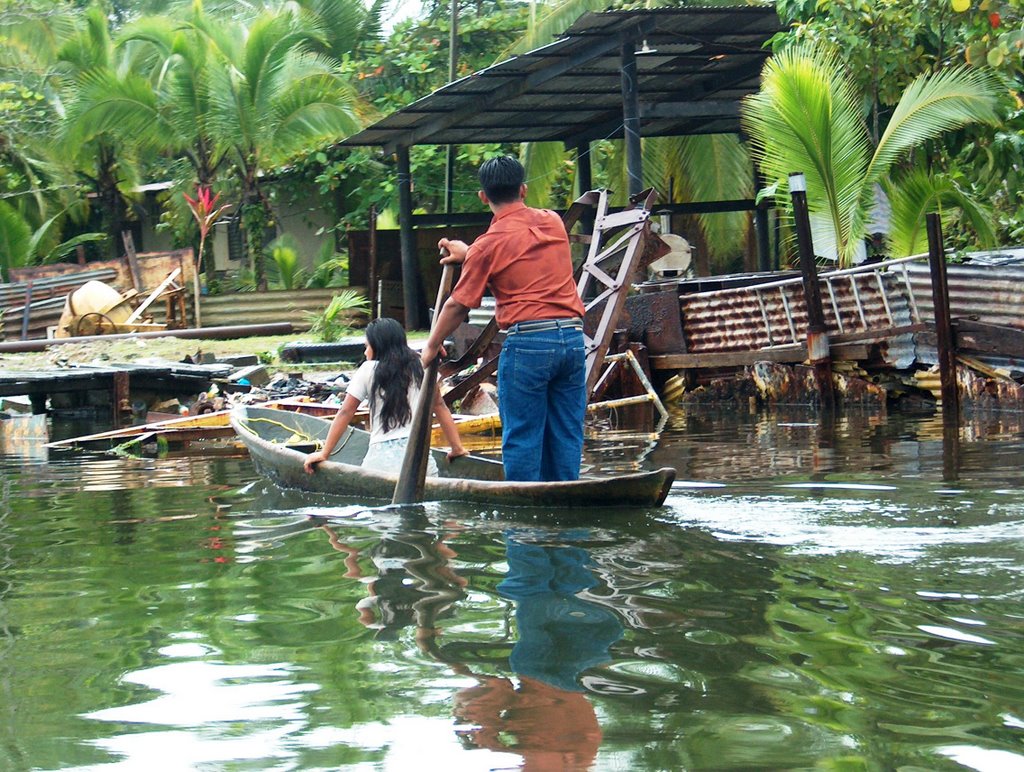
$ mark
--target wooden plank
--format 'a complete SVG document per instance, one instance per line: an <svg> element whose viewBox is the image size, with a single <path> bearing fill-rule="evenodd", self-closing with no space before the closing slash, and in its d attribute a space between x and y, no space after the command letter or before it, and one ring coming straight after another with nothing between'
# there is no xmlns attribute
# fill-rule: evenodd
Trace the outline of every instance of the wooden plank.
<svg viewBox="0 0 1024 772"><path fill-rule="evenodd" d="M959 318L953 321L956 347L980 353L989 353L1004 356L1024 357L1024 331L1014 328L971 320Z"/></svg>
<svg viewBox="0 0 1024 772"><path fill-rule="evenodd" d="M790 345L756 350L663 355L649 357L652 368L657 370L676 369L701 369L748 366L758 361L766 361L782 363L790 363L805 362L807 355L806 345ZM869 359L871 346L867 344L839 344L830 346L833 359L854 360Z"/></svg>
<svg viewBox="0 0 1024 772"><path fill-rule="evenodd" d="M1011 382L1016 383L1008 370L990 366L981 361L969 356L958 354L957 361L992 379L999 379Z"/></svg>
<svg viewBox="0 0 1024 772"><path fill-rule="evenodd" d="M163 292L181 273L181 267L174 269L150 294L133 312L124 323L131 324L137 320L142 314Z"/></svg>
<svg viewBox="0 0 1024 772"><path fill-rule="evenodd" d="M141 277L141 273L134 244L132 235L130 231L126 230L122 232L122 237L126 253L125 258L129 268L129 274L134 288L139 291L143 291L143 285Z"/></svg>
<svg viewBox="0 0 1024 772"><path fill-rule="evenodd" d="M176 432L230 428L228 418L229 411L225 410L196 416L175 417L165 420L93 434L64 439L49 443L46 447L62 447L98 441L127 438L150 432L162 433L167 432Z"/></svg>

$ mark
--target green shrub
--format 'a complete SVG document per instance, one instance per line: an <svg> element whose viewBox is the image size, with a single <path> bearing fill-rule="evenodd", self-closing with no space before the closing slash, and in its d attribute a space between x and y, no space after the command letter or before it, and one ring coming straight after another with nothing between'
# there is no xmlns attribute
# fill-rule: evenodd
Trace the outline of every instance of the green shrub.
<svg viewBox="0 0 1024 772"><path fill-rule="evenodd" d="M317 336L322 342L333 342L356 333L352 322L370 311L369 302L363 295L353 290L343 290L335 296L322 313L318 314L307 312L307 318L311 323L310 332Z"/></svg>

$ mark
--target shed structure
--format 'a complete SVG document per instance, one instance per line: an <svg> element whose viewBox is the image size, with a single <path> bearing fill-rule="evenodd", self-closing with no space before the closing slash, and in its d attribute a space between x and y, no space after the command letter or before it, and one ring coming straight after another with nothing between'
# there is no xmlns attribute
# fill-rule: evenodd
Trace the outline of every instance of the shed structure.
<svg viewBox="0 0 1024 772"><path fill-rule="evenodd" d="M420 279L414 248L409 147L419 144L451 145L485 143L560 141L576 153L580 191L592 188L589 154L590 142L606 139L624 139L630 195L642 190L641 137L739 133L740 100L758 89L761 69L770 53L765 44L782 28L773 5L741 7L662 9L585 13L556 41L456 80L344 140L342 146L379 146L398 157L403 284L407 327L421 326L425 316L418 290ZM691 212L755 210L762 269L767 267L767 212L749 200L666 206L670 211Z"/></svg>

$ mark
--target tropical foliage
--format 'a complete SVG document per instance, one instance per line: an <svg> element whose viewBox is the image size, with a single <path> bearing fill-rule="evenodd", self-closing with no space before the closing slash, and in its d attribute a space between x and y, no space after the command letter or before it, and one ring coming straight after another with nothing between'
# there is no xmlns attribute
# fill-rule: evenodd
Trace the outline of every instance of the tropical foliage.
<svg viewBox="0 0 1024 772"><path fill-rule="evenodd" d="M311 323L310 332L325 342L333 342L354 333L357 321L363 317L370 309L368 300L362 295L351 290L343 290L335 296L323 312L317 314L307 313L307 317Z"/></svg>
<svg viewBox="0 0 1024 772"><path fill-rule="evenodd" d="M431 0L416 17L395 21L385 0L262 0L258 3L103 0L0 0L0 260L6 267L53 258L79 243L93 255L119 252L120 235L143 211L139 183L173 183L159 199L161 225L178 246L197 246L204 239L181 194L204 188L233 206L227 214L245 233L245 283L332 283L346 274L337 251L346 229L366 227L371 207L386 221L397 205L395 160L372 149L346 149L337 142L369 122L428 94L448 81L452 3ZM959 246L1024 239L1024 185L1019 160L1024 141L1024 101L1017 97L1024 74L1024 19L1015 0L778 0L776 6L785 29L772 43L780 57L766 74L765 91L750 103L751 144L732 136L644 139L645 184L655 186L664 201L682 202L749 198L754 194L750 146L775 187L799 162L811 182L811 203L847 260L867 226L872 203L884 190L891 206L890 252L918 251L920 213L936 209L956 215L947 232ZM459 6L456 78L552 40L584 12L610 8L607 2L569 0L527 4L513 0L481 0ZM564 207L577 193L575 153L559 145L467 145L455 149L454 211L478 211L473 172L481 160L496 153L519 152L527 165L531 203ZM741 268L748 245L748 214L734 213L695 217L684 224L703 272ZM324 208L329 223L319 231L329 256L311 271L312 255L297 254L305 273L282 271L273 258L273 240L282 230L279 209L292 202ZM425 213L444 210L446 147L419 146L411 151L416 207ZM604 140L589 146L594 184L625 194L622 145ZM808 83L787 90L783 65L810 50L813 46L817 75L801 69ZM805 99L802 108L814 119L797 126L794 116L756 117L774 99ZM995 93L1005 94L1009 109L996 108ZM835 91L810 93L808 84ZM652 0L644 8L676 3ZM291 256L278 242L278 258Z"/></svg>
<svg viewBox="0 0 1024 772"><path fill-rule="evenodd" d="M910 172L897 167L903 161L912 161L913 152L944 133L974 122L996 123L999 84L989 72L956 67L917 77L904 92L877 144L873 142L860 110L862 99L836 54L804 46L787 48L765 64L760 92L746 99L744 121L758 165L779 192L785 188L789 173L800 170L806 175L809 207L816 225L815 240L821 254L833 251L842 264L849 264L862 248L878 185L882 187L899 216L893 218L889 244L899 249L897 256L923 243L914 215L945 205L961 205L960 211L970 217L983 241L991 241L992 233L981 206L971 202L947 175L925 170L919 161Z"/></svg>

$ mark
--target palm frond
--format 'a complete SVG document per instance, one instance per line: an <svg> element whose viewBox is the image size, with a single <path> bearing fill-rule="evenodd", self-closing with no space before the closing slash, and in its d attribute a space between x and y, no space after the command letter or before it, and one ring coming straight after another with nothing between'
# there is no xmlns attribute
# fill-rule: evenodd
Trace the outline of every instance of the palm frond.
<svg viewBox="0 0 1024 772"><path fill-rule="evenodd" d="M244 79L239 72L228 64L220 62L209 68L207 81L209 85L209 112L207 118L207 129L223 153L232 148L242 154L247 153L255 133L253 116Z"/></svg>
<svg viewBox="0 0 1024 772"><path fill-rule="evenodd" d="M997 123L996 110L1000 88L998 79L988 70L963 67L953 68L920 76L908 86L901 98L877 147L866 175L868 183L881 182L897 159L927 140L938 136L945 132L972 123Z"/></svg>
<svg viewBox="0 0 1024 772"><path fill-rule="evenodd" d="M946 174L934 174L924 169L916 169L885 185L892 207L888 240L889 254L893 257L901 257L924 252L928 249L926 223L926 214L940 212L944 219L955 217L967 223L977 236L980 247L994 246L996 240L990 210L967 194Z"/></svg>
<svg viewBox="0 0 1024 772"><path fill-rule="evenodd" d="M3 200L0 200L0 270L5 281L9 278L9 269L25 265L28 259L31 230L28 224L15 208Z"/></svg>
<svg viewBox="0 0 1024 772"><path fill-rule="evenodd" d="M336 58L355 51L362 42L366 34L373 34L375 22L378 33L380 28L380 14L383 6L381 0L366 8L360 0L297 0L297 4L303 9L320 33L327 51Z"/></svg>
<svg viewBox="0 0 1024 772"><path fill-rule="evenodd" d="M526 171L527 189L526 203L531 206L556 208L564 202L551 202L552 186L565 159L564 145L559 142L532 142L523 144L520 151L520 158Z"/></svg>
<svg viewBox="0 0 1024 772"><path fill-rule="evenodd" d="M77 145L104 133L131 139L134 144L155 146L163 144L169 128L158 110L155 94L148 80L134 74L120 79L109 69L99 69L86 72L79 79L79 91L69 110L66 141Z"/></svg>
<svg viewBox="0 0 1024 772"><path fill-rule="evenodd" d="M308 44L314 37L309 27L301 24L299 17L287 12L261 14L249 28L242 57L237 63L245 77L251 100L255 105L268 105L272 100L277 76L286 67L289 54L295 50Z"/></svg>
<svg viewBox="0 0 1024 772"><path fill-rule="evenodd" d="M79 245L90 243L97 243L106 241L109 237L108 234L96 232L91 232L78 235L59 244L39 259L43 263L50 263L59 261L73 253Z"/></svg>
<svg viewBox="0 0 1024 772"><path fill-rule="evenodd" d="M678 186L687 201L718 201L748 199L753 197L753 167L748 153L738 136L721 134L684 137L679 144L680 160L677 177L672 188ZM745 247L749 218L746 212L729 212L697 216L704 234L710 257L719 259L741 253Z"/></svg>
<svg viewBox="0 0 1024 772"><path fill-rule="evenodd" d="M788 174L801 171L806 176L809 207L812 213L824 214L832 223L841 258L847 259L859 239L866 172L870 154L870 141L854 88L835 55L798 45L781 52L766 63L763 71L761 91L745 99L742 122L751 139L751 150L764 176L782 190L788 189Z"/></svg>

